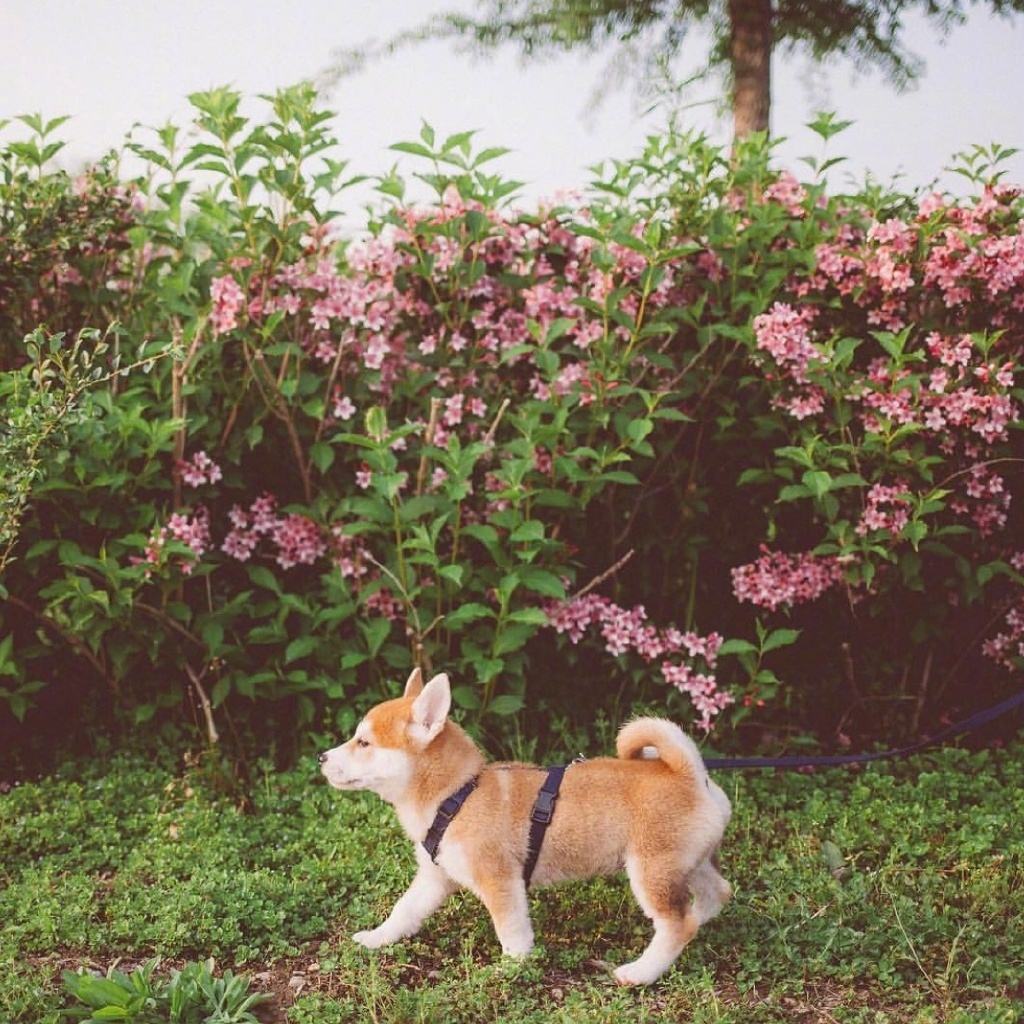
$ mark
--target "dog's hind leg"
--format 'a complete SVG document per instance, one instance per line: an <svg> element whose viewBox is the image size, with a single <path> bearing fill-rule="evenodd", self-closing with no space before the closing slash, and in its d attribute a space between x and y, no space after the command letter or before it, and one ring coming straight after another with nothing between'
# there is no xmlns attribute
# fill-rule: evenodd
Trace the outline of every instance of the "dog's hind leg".
<svg viewBox="0 0 1024 1024"><path fill-rule="evenodd" d="M691 901L685 873L675 856L660 854L654 857L641 858L636 855L626 856L626 868L632 890L645 914L654 924L654 936L642 955L636 960L617 968L613 974L620 985L647 985L659 978L696 934L700 921Z"/></svg>
<svg viewBox="0 0 1024 1024"><path fill-rule="evenodd" d="M374 949L396 942L417 932L423 923L457 887L447 874L433 863L421 863L417 873L407 891L400 897L388 918L375 929L357 932L352 936L353 940L370 949Z"/></svg>
<svg viewBox="0 0 1024 1024"><path fill-rule="evenodd" d="M693 909L698 919L698 923L702 925L716 916L731 897L732 891L730 884L724 879L717 869L717 859L714 854L709 859L702 862L688 875L687 882L691 895Z"/></svg>
<svg viewBox="0 0 1024 1024"><path fill-rule="evenodd" d="M525 884L520 876L510 877L491 877L480 881L474 890L490 914L504 954L519 957L527 955L533 947L533 931L530 919Z"/></svg>

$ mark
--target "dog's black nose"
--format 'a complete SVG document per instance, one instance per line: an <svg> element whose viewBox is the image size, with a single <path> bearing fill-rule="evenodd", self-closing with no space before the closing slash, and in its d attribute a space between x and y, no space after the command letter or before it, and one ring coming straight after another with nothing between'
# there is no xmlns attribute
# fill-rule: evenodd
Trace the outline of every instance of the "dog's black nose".
<svg viewBox="0 0 1024 1024"><path fill-rule="evenodd" d="M326 762L328 756L326 752L318 755L318 763L322 765Z"/></svg>

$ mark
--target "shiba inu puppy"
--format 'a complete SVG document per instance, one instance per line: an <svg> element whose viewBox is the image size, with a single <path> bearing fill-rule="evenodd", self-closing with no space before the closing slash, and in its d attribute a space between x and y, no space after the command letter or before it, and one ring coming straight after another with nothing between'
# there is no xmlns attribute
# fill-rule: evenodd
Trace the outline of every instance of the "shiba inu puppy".
<svg viewBox="0 0 1024 1024"><path fill-rule="evenodd" d="M352 938L371 950L409 937L459 886L471 890L488 909L504 954L526 956L534 945L523 870L528 856L532 809L546 770L521 763L489 764L467 734L448 718L451 697L448 677L441 673L424 685L418 668L409 677L403 696L372 708L347 742L320 755L322 774L339 790L368 789L393 805L405 831L415 844L419 870L385 922ZM697 748L675 723L656 718L641 718L626 725L617 736L617 758L599 758L569 765L529 883L538 886L625 870L640 907L654 925L654 936L641 957L616 969L615 978L622 985L647 985L661 976L705 922L717 914L732 892L716 868L715 855L732 810L727 796L708 776ZM433 859L423 844L443 802L472 780L477 784L448 823Z"/></svg>

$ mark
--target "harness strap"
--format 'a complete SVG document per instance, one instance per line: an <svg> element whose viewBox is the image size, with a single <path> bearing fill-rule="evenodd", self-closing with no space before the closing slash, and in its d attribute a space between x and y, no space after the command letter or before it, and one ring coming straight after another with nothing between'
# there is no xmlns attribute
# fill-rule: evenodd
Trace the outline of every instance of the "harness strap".
<svg viewBox="0 0 1024 1024"><path fill-rule="evenodd" d="M557 765L548 768L546 778L538 794L532 809L527 855L523 870L524 883L528 887L538 860L546 830L552 819L559 790L567 765Z"/></svg>
<svg viewBox="0 0 1024 1024"><path fill-rule="evenodd" d="M449 796L442 802L422 844L428 853L432 861L436 863L436 857L440 842L448 827L478 783L478 777L473 777L455 792Z"/></svg>

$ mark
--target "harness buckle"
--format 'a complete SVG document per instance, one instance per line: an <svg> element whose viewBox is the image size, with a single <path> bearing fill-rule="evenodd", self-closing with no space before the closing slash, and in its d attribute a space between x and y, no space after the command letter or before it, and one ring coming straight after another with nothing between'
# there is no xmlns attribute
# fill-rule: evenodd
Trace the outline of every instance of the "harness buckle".
<svg viewBox="0 0 1024 1024"><path fill-rule="evenodd" d="M538 793L531 816L531 820L546 824L550 823L553 817L554 806L557 794L543 789Z"/></svg>

